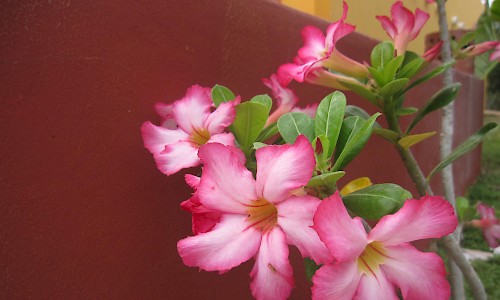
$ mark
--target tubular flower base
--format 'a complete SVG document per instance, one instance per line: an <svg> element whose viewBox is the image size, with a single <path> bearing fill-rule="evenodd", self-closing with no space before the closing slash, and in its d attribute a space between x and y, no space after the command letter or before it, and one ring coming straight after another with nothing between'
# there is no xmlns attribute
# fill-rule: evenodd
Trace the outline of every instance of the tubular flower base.
<svg viewBox="0 0 500 300"><path fill-rule="evenodd" d="M459 51L456 58L459 59L470 57L473 57L484 53L492 49L493 49L499 45L499 41L488 41L479 44L473 45L471 45ZM494 60L492 59L491 58L491 54L490 56L490 60ZM495 53L494 51L492 54Z"/></svg>
<svg viewBox="0 0 500 300"><path fill-rule="evenodd" d="M313 299L398 299L397 288L401 291L402 299L450 299L450 288L443 262L437 254L420 252L410 244L411 241L429 238L437 238L452 232L457 225L457 219L450 204L441 197L427 196L419 200L407 200L402 208L394 214L383 217L367 235L360 218L351 219L338 193L322 201L314 217L314 228L334 258L336 262L322 266L313 277Z"/></svg>
<svg viewBox="0 0 500 300"><path fill-rule="evenodd" d="M480 220L474 220L470 223L475 227L482 229L484 237L488 244L490 248L497 248L500 244L498 241L500 240L500 226L498 218L496 216L494 208L493 208L481 203L477 204L477 210L481 218Z"/></svg>
<svg viewBox="0 0 500 300"><path fill-rule="evenodd" d="M235 117L235 106L238 100L220 104L218 108L212 112L213 102L210 96L210 89L195 85L188 89L185 97L170 105L162 104L157 104L156 109L162 118L161 126L157 126L148 121L142 124L141 129L144 145L153 155L159 170L163 173L169 175L173 174L184 168L193 167L199 165L200 161L197 155L199 147L205 144L215 142L227 145L234 145L234 136L230 133L223 132L233 121Z"/></svg>
<svg viewBox="0 0 500 300"><path fill-rule="evenodd" d="M417 8L414 15L411 11L404 7L402 1L396 1L391 8L391 16L392 20L386 16L378 16L376 17L380 22L383 28L392 40L393 40L397 55L403 55L406 51L409 42L417 37L420 31L427 21L429 17L429 14Z"/></svg>
<svg viewBox="0 0 500 300"><path fill-rule="evenodd" d="M288 244L295 245L304 257L309 257L321 264L329 262L331 257L327 249L311 226L314 212L320 203L319 199L307 195L295 196L296 189L303 187L309 181L315 165L314 152L308 140L303 136L299 136L294 145L267 146L256 151L257 169L256 180L244 164L244 157L239 149L214 143L202 146L199 153L203 166L200 182L191 179L196 187L197 207L203 207L202 213L217 213L220 219L211 230L184 239L178 242L178 252L186 265L209 271L225 272L254 257L255 264L250 274L252 278L251 286L252 294L256 299L285 299L289 296L294 285L291 266L288 259ZM213 218L202 221L204 229L213 226Z"/></svg>

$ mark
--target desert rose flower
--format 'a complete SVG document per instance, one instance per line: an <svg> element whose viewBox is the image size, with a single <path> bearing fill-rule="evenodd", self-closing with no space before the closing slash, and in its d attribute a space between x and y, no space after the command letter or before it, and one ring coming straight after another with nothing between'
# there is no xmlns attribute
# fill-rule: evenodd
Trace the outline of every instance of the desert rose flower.
<svg viewBox="0 0 500 300"><path fill-rule="evenodd" d="M483 42L479 44L474 44L462 49L460 49L456 55L456 59L461 59L469 57L473 57L484 53L494 48L498 45L499 41L486 41L488 42Z"/></svg>
<svg viewBox="0 0 500 300"><path fill-rule="evenodd" d="M159 170L165 174L170 175L175 173L182 169L199 165L200 161L197 154L199 147L205 144L215 142L227 145L234 145L234 136L230 133L225 133L224 130L234 121L236 100L220 104L218 108L212 112L213 104L210 94L210 89L196 85L188 89L185 97L169 105L157 104L156 109L162 118L161 126L157 126L148 121L143 123L141 129L144 145L153 155Z"/></svg>
<svg viewBox="0 0 500 300"><path fill-rule="evenodd" d="M265 85L272 90L272 96L276 99L277 103L277 107L269 117L266 123L266 126L270 124L274 123L278 120L280 116L291 111L299 100L297 96L291 89L287 88L287 86L290 80L281 77L276 74L272 74L269 79L263 78L261 79L264 84Z"/></svg>
<svg viewBox="0 0 500 300"><path fill-rule="evenodd" d="M294 59L294 63L282 65L278 73L282 76L286 74L298 82L309 81L307 82L317 81L321 79L316 77L321 77L330 73L330 81L335 81L335 76L362 78L366 78L368 72L365 66L351 59L344 55L336 49L335 44L343 37L354 31L355 26L345 23L348 8L345 2L343 4L343 14L340 20L329 25L325 36L321 30L313 26L306 26L302 31L302 37L304 41L304 46L298 50L298 56ZM346 89L340 84L336 85L330 83L330 87ZM335 71L335 75L327 71L327 70Z"/></svg>
<svg viewBox="0 0 500 300"><path fill-rule="evenodd" d="M439 42L424 53L423 56L424 59L427 63L432 61L438 57L440 53L443 42L441 41Z"/></svg>
<svg viewBox="0 0 500 300"><path fill-rule="evenodd" d="M494 208L493 208L481 203L477 204L477 210L481 218L480 220L474 220L470 223L475 227L482 229L483 235L489 246L489 247L494 248L498 247L500 244L498 241L500 240L500 226L498 218L496 216Z"/></svg>
<svg viewBox="0 0 500 300"><path fill-rule="evenodd" d="M437 238L452 232L457 225L457 219L451 206L447 201L440 197L427 196L419 200L407 200L402 208L395 214L384 216L367 235L360 218L351 219L338 193L322 201L314 217L314 228L336 261L325 265L316 272L313 278L312 299L399 299L396 292L400 289L403 299L450 299L450 288L443 262L436 253L424 253L419 251L410 244L411 241L429 238Z"/></svg>
<svg viewBox="0 0 500 300"><path fill-rule="evenodd" d="M317 198L307 195L297 196L296 190L304 186L310 180L315 164L314 153L311 144L304 136L299 136L294 145L267 146L256 150L257 169L256 180L244 164L244 157L239 149L215 143L208 144L200 148L199 155L203 165L201 178L196 191L200 204L206 208L220 213L220 221L210 231L186 238L178 242L178 252L186 265L209 271L225 272L254 257L255 264L251 272L252 281L250 286L253 296L258 299L287 299L294 285L291 266L288 259L288 245L295 245L304 257L310 257L318 263L325 263L331 260L328 250L311 227L313 215L320 202Z"/></svg>
<svg viewBox="0 0 500 300"><path fill-rule="evenodd" d="M380 22L383 28L392 40L393 40L397 55L403 55L406 51L409 42L417 37L420 31L428 19L429 18L429 14L417 8L414 15L411 11L404 7L402 1L396 1L391 8L391 16L392 20L386 16L378 16L376 17Z"/></svg>

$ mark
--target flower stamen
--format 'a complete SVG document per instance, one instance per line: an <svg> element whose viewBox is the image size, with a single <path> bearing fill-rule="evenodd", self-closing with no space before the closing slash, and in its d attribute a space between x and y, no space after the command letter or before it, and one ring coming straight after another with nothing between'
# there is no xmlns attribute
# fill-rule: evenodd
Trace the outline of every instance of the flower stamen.
<svg viewBox="0 0 500 300"><path fill-rule="evenodd" d="M277 223L277 208L271 203L264 199L259 199L252 202L247 211L248 215L247 221L250 223L250 226L257 228L265 232L275 227Z"/></svg>

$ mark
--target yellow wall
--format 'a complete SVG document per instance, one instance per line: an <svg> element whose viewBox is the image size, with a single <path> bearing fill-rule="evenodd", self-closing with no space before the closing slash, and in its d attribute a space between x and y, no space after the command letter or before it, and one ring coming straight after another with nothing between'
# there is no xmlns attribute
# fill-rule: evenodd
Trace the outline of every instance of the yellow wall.
<svg viewBox="0 0 500 300"><path fill-rule="evenodd" d="M390 16L390 6L396 1L384 0L347 0L349 8L347 22L356 25L356 31L377 39L384 40L389 38L383 30L380 24L375 18L376 15L386 15ZM329 21L335 21L341 16L342 10L342 0L282 0L283 4L290 6L307 13L312 14ZM474 28L475 24L483 10L480 0L449 0L447 3L447 13L449 21L449 26L452 27L451 20L453 16L458 16L458 22L463 22L464 29L469 29ZM403 4L413 12L417 7L429 13L430 17L417 39L410 43L409 49L421 53L424 51L424 40L427 33L438 31L438 22L436 4L429 4L424 0L404 0Z"/></svg>

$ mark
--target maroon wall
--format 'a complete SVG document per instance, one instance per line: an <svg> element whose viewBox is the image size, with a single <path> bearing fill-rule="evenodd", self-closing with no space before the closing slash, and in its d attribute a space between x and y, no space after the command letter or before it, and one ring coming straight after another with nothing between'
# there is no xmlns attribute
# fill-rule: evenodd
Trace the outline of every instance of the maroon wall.
<svg viewBox="0 0 500 300"><path fill-rule="evenodd" d="M139 128L144 120L157 120L152 105L159 100L171 101L182 97L189 86L195 83L208 86L218 83L228 86L246 99L254 95L268 92L259 79L269 76L280 64L291 60L301 43L299 31L305 24L314 24L325 29L326 23L271 2L226 0L182 1L160 0L130 1L36 1L5 1L0 12L0 97L1 147L0 298L89 298L248 299L250 262L222 276L183 266L176 250L176 241L190 235L190 216L179 209L179 203L190 195L181 173L168 178L156 170L152 157L142 146ZM402 170L393 150L383 141L375 137L349 170L349 178L368 175L376 182L394 181L411 189L412 184ZM457 103L458 123L457 140L463 140L466 134L477 129L481 124L482 88L481 83L459 75L465 86ZM374 42L354 33L343 41L340 48L356 59L365 61ZM477 153L460 162L457 179L461 192L480 170ZM426 172L436 163L437 138L415 148ZM298 286L293 293L294 300L308 298L309 288L300 265L297 251L292 249ZM318 87L294 85L304 103L320 100L329 91ZM414 93L412 102L419 104L440 87L438 81ZM439 116L435 112L434 119L418 128L423 131L438 128ZM356 97L348 95L352 103L365 104Z"/></svg>

